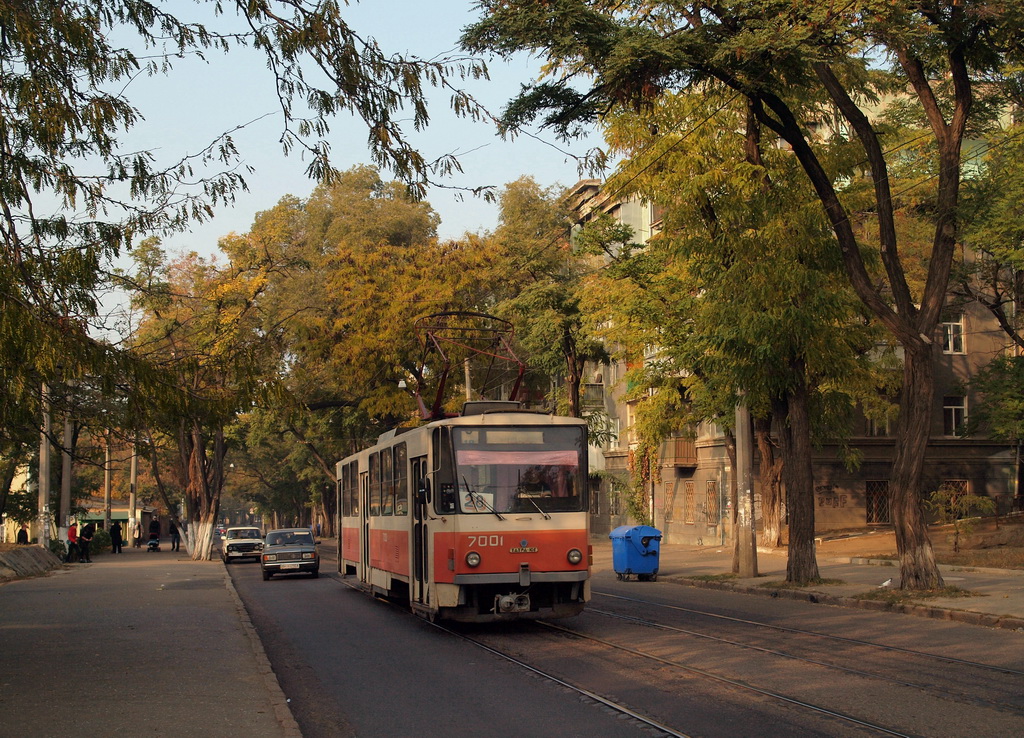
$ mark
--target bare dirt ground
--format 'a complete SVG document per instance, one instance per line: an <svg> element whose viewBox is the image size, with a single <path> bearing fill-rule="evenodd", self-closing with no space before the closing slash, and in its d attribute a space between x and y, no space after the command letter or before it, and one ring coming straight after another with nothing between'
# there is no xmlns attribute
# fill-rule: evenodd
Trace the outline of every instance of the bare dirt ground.
<svg viewBox="0 0 1024 738"><path fill-rule="evenodd" d="M930 536L939 564L1009 569L1024 569L1024 516L1017 516L981 521L965 532L962 527L959 538L959 551L955 551L955 532L952 526L933 526L929 528ZM823 534L817 545L818 556L854 556L870 558L896 558L896 546L894 532L880 529L866 532L862 530Z"/></svg>

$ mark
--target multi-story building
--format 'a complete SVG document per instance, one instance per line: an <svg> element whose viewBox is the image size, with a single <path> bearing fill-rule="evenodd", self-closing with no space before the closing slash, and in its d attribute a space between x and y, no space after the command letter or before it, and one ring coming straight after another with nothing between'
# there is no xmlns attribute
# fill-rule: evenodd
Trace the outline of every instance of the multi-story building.
<svg viewBox="0 0 1024 738"><path fill-rule="evenodd" d="M964 437L959 435L974 404L981 401L968 384L977 371L1010 345L989 312L980 305L970 303L951 308L935 340L936 388L930 440L925 465L925 490L933 490L944 484L994 499L1001 513L1020 506L1020 447L979 436ZM726 452L725 437L715 423L704 423L664 442L659 455L660 480L653 482L652 515L666 542L710 545L726 543L729 536L729 487L733 471ZM851 436L843 440L862 458L857 468L849 469L838 440L818 447L814 459L816 529L820 531L889 525L889 477L895 449L892 423L872 421L861 415ZM601 409L608 415L615 438L602 448L595 465L607 472L593 490L591 501L592 528L596 534L632 522L608 474L627 478L634 405L625 401L624 364L594 367L584 390L584 407ZM604 212L633 228L635 241L642 244L659 231L661 217L654 207L636 200L616 201L603 196L599 180L582 180L567 194L582 223ZM756 454L754 464L755 505L761 496Z"/></svg>

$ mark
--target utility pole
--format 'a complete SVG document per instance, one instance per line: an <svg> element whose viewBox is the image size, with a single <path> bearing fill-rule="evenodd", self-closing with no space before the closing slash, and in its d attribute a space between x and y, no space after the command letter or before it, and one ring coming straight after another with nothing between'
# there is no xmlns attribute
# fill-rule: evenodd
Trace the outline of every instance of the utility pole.
<svg viewBox="0 0 1024 738"><path fill-rule="evenodd" d="M736 407L735 435L736 439L737 483L738 488L737 523L738 560L739 568L738 575L743 578L752 578L758 576L755 539L756 535L754 513L752 475L752 422L743 396Z"/></svg>
<svg viewBox="0 0 1024 738"><path fill-rule="evenodd" d="M43 414L43 422L40 440L38 495L39 530L38 543L44 548L49 548L49 513L51 450L50 440L51 426L51 415L49 391L47 383L43 382L41 386L41 394Z"/></svg>
<svg viewBox="0 0 1024 738"><path fill-rule="evenodd" d="M72 465L71 446L73 442L73 425L69 417L64 422L62 449L62 461L61 492L59 516L59 526L66 529L70 523L70 506L72 483Z"/></svg>
<svg viewBox="0 0 1024 738"><path fill-rule="evenodd" d="M137 440L132 445L132 453L130 467L129 513L129 532L133 529L136 517L137 495Z"/></svg>
<svg viewBox="0 0 1024 738"><path fill-rule="evenodd" d="M104 529L109 532L111 515L111 469L110 446L110 432L108 428L105 435L105 451L104 474Z"/></svg>

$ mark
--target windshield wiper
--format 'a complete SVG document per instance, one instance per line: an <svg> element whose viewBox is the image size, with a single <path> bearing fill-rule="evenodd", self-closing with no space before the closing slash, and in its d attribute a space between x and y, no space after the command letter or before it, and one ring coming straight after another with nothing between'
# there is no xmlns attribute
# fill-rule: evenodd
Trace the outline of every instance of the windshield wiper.
<svg viewBox="0 0 1024 738"><path fill-rule="evenodd" d="M491 512L500 520L504 521L505 519L494 507L489 504L483 496L475 492L470 486L467 479L463 475L463 482L469 494L475 508L476 507L482 504L487 510Z"/></svg>
<svg viewBox="0 0 1024 738"><path fill-rule="evenodd" d="M550 520L551 516L542 509L536 502L532 497L526 496L528 497L521 497L521 499L525 499L529 501L537 510L537 511L541 513L545 520Z"/></svg>

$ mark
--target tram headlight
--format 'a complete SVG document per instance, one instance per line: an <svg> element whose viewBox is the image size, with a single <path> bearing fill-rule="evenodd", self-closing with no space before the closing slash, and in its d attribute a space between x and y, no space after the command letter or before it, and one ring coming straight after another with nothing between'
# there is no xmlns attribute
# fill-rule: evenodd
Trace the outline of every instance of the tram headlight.
<svg viewBox="0 0 1024 738"><path fill-rule="evenodd" d="M466 554L465 560L468 566L473 567L477 567L481 562L481 558L480 554L474 551L472 551Z"/></svg>
<svg viewBox="0 0 1024 738"><path fill-rule="evenodd" d="M583 554L578 548L573 548L568 551L567 555L567 559L571 565L575 565L579 564L583 559Z"/></svg>

